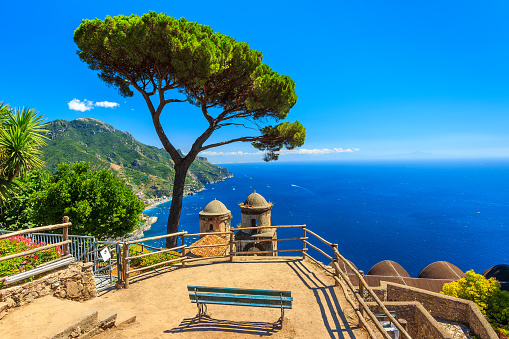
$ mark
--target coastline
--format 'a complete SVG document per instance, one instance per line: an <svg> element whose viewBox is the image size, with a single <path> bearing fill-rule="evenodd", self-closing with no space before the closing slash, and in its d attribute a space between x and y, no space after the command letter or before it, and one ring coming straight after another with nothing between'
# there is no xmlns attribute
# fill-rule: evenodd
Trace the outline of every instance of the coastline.
<svg viewBox="0 0 509 339"><path fill-rule="evenodd" d="M206 190L205 185L208 185L213 184L217 182L224 181L225 179L232 178L233 174L229 171L228 175L221 179L214 181L209 182L205 184L204 183L201 189L193 191L185 191L183 196L185 197L188 196L192 196L197 194L202 191ZM143 212L141 213L145 213L148 210L155 208L159 205L163 204L172 200L171 198L166 198L146 206Z"/></svg>
<svg viewBox="0 0 509 339"><path fill-rule="evenodd" d="M114 242L121 242L135 240L142 238L144 235L144 231L150 230L152 225L158 221L158 217L152 216L153 217L148 217L145 221L142 226L139 227L139 229L125 235L126 236L111 239L107 239L107 241Z"/></svg>
<svg viewBox="0 0 509 339"><path fill-rule="evenodd" d="M171 201L171 198L167 198L169 199L164 199L160 201L156 202L146 206L143 212L141 213L145 213L146 211L154 208L161 204Z"/></svg>
<svg viewBox="0 0 509 339"><path fill-rule="evenodd" d="M148 218L142 226L137 230L127 235L120 240L124 241L135 240L142 238L144 236L144 232L150 230L152 225L158 221L158 217L153 216ZM207 191L206 185L213 184L233 177L233 175L230 171L227 176L219 180L213 181L203 185L203 187L197 190L191 191L185 191L183 196L186 197L195 195L203 191ZM142 214L144 214L148 211L156 208L160 205L171 201L171 198L165 198L152 203L146 206Z"/></svg>

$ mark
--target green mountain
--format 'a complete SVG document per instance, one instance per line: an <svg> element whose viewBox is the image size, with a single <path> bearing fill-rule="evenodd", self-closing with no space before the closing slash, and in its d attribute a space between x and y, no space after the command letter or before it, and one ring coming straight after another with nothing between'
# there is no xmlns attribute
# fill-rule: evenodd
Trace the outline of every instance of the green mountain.
<svg viewBox="0 0 509 339"><path fill-rule="evenodd" d="M148 198L152 197L171 196L174 175L173 162L166 150L143 144L134 139L130 133L121 131L99 120L88 118L82 118L71 121L59 119L48 123L47 144L42 150L47 170L53 173L57 170L57 165L64 162L71 163L82 161L89 162L93 170L105 169L112 171L125 180L132 187L135 192L141 192ZM186 194L202 190L204 184L219 181L232 175L227 169L209 163L206 158L198 157L191 166L186 181Z"/></svg>

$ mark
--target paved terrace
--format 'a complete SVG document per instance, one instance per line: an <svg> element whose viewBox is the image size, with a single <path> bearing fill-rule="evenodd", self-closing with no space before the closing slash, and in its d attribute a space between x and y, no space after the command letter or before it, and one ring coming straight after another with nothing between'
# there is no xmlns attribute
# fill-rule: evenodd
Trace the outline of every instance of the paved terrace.
<svg viewBox="0 0 509 339"><path fill-rule="evenodd" d="M236 257L232 263L226 260L207 263L205 260L195 264L188 263L185 268L164 268L132 277L128 289L107 292L100 297L105 299L121 308L136 314L137 318L135 323L122 328L108 330L95 338L245 338L256 337L289 338L367 338L367 333L357 327L357 319L349 303L345 300L342 290L334 285L334 280L315 264L310 261L294 257L279 257L275 260L267 257ZM285 321L282 330L276 322L280 316L280 310L254 307L239 307L220 305L208 305L208 316L197 322L197 306L191 303L188 296L187 285L195 285L242 288L290 290L294 299L293 309L285 311Z"/></svg>

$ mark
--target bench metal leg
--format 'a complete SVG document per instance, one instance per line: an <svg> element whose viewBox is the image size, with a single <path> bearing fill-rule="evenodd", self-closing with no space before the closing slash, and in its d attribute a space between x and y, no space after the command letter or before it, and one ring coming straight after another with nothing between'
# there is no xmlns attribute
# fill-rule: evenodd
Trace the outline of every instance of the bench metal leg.
<svg viewBox="0 0 509 339"><path fill-rule="evenodd" d="M280 297L281 313L281 327L283 327L284 316L283 299L283 295L284 294L280 293Z"/></svg>
<svg viewBox="0 0 509 339"><path fill-rule="evenodd" d="M208 309L206 304L204 303L197 303L198 310L198 314L199 320L200 322L201 320L202 315L207 315L207 313Z"/></svg>

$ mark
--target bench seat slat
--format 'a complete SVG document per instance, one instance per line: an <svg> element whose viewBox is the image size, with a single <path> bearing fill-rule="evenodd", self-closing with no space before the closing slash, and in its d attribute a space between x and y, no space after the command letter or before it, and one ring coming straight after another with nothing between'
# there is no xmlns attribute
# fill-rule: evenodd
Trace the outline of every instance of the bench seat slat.
<svg viewBox="0 0 509 339"><path fill-rule="evenodd" d="M265 290L250 289L230 288L213 287L199 286L188 286L188 291L192 292L196 288L200 292L226 293L236 294L253 295L260 295L275 296L279 297L281 292L283 295L283 297L291 297L291 291L287 291Z"/></svg>
<svg viewBox="0 0 509 339"><path fill-rule="evenodd" d="M215 293L209 293L197 292L196 294L199 299L206 298L220 298L224 299L229 298L235 299L240 298L246 299L261 300L273 300L278 302L282 299L284 301L291 301L294 299L291 297L284 297L276 296L254 295L237 294ZM190 293L189 295L191 299L195 299L195 293Z"/></svg>
<svg viewBox="0 0 509 339"><path fill-rule="evenodd" d="M202 293L198 292L197 294L199 302L206 303L213 301L235 303L255 304L276 305L281 305L282 302L284 305L291 306L293 298L289 297L283 297L283 298L271 296L240 295L228 294ZM195 301L196 297L194 293L190 293L189 298L193 301Z"/></svg>
<svg viewBox="0 0 509 339"><path fill-rule="evenodd" d="M217 301L207 301L204 303L209 304L220 304L224 305L245 306L263 307L276 308L281 308L281 306L279 305L263 304L259 304L243 303L237 302ZM293 307L290 305L285 305L283 304L282 308L286 309L290 309ZM196 303L196 300L191 300L192 303Z"/></svg>

